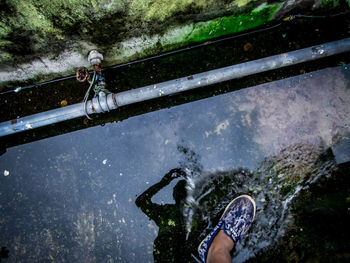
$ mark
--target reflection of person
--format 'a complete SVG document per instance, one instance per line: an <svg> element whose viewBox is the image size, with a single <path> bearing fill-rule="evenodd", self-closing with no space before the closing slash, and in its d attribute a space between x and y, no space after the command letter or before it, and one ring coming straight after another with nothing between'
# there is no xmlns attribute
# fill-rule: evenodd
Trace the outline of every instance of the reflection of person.
<svg viewBox="0 0 350 263"><path fill-rule="evenodd" d="M153 253L155 262L191 262L189 254L191 254L186 252L190 249L186 245L186 235L185 226L183 220L182 211L186 195L185 187L186 183L185 180L180 180L173 189L173 196L175 200L175 204L169 204L161 205L152 203L151 199L157 192L169 184L174 179L186 174L180 169L172 169L163 177L161 181L152 186L139 196L136 200L136 205L151 219L156 223L159 228L158 235L154 242L154 251Z"/></svg>
<svg viewBox="0 0 350 263"><path fill-rule="evenodd" d="M208 236L201 243L198 248L199 255L203 262L214 263L230 263L232 260L230 254L235 244L246 234L254 219L256 210L256 205L254 200L249 195L241 195L230 202L227 206L219 222Z"/></svg>
<svg viewBox="0 0 350 263"><path fill-rule="evenodd" d="M9 250L5 247L1 247L0 256L0 261L1 263L1 259L3 258L7 258L9 257L8 253L9 255Z"/></svg>

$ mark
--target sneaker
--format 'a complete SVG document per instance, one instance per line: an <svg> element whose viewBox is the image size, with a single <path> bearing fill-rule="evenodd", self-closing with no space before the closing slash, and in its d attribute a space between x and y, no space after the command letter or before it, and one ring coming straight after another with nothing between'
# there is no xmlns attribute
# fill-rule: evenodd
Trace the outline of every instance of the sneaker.
<svg viewBox="0 0 350 263"><path fill-rule="evenodd" d="M217 234L221 230L223 230L225 234L229 236L235 244L247 233L255 217L256 209L256 205L254 200L250 196L246 195L241 195L230 202L225 209L225 210L218 223L212 231L201 243L198 248L198 252L200 257L204 263L206 262L206 258L211 244Z"/></svg>

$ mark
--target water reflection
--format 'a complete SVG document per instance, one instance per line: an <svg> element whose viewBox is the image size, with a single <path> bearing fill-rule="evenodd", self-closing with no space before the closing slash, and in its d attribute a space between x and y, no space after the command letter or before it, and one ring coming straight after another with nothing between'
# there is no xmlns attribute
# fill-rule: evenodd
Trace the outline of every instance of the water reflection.
<svg viewBox="0 0 350 263"><path fill-rule="evenodd" d="M133 117L122 122L107 124L103 127L95 127L10 148L0 157L0 245L7 246L11 253L8 262L27 262L32 259L43 262L55 261L78 262L141 262L153 262L153 242L159 235L158 226L154 223L157 219L150 220L135 204L136 197L151 185L156 185L161 182L165 172L177 168L186 173L186 184L189 189L184 208L171 203L172 187L163 187L152 200L158 204L159 197L183 215L183 223L190 247L194 244L193 255L196 246L216 222L216 217L231 199L241 193L251 194L257 200L259 216L256 225L241 248L237 246L237 256L243 261L252 254L259 253L274 244L274 239L284 232L284 222L289 218L292 201L297 191L308 196L307 186L319 182L332 174L333 162L316 162L321 152L349 133L350 107L349 70L338 67L263 85ZM166 223L183 227L171 218ZM267 156L272 156L259 168L259 164ZM182 233L178 238L183 241Z"/></svg>
<svg viewBox="0 0 350 263"><path fill-rule="evenodd" d="M152 197L163 188L170 184L172 180L181 177L185 177L185 172L180 169L172 169L160 181L149 188L136 199L136 205L151 219L156 223L159 228L158 235L154 242L154 249L153 253L154 257L154 262L191 262L189 255L190 248L186 241L186 235L185 226L183 218L183 213L186 195L186 188L185 190L186 181L182 179L176 185L173 190L173 197L175 201L175 204L168 204L160 205L152 202Z"/></svg>
<svg viewBox="0 0 350 263"><path fill-rule="evenodd" d="M7 259L9 256L9 250L5 247L1 247L0 256L0 262L2 262L2 259Z"/></svg>
<svg viewBox="0 0 350 263"><path fill-rule="evenodd" d="M191 232L197 235L202 239L214 228L225 207L232 199L240 194L249 194L256 200L257 206L256 218L245 240L236 244L233 262L245 262L258 254L271 249L282 239L291 228L295 228L294 215L291 208L295 201L300 202L299 198L301 194L312 196L314 192L308 192L310 188L316 184L324 184L327 178L331 178L336 168L335 160L331 150L325 149L320 145L300 143L282 149L280 153L265 159L256 171L250 171L246 169L240 169L211 173L202 173L201 175L188 178L188 190L187 202L191 207L193 216L184 215L191 228Z"/></svg>
<svg viewBox="0 0 350 263"><path fill-rule="evenodd" d="M341 233L336 225L330 226L331 231L327 231L327 242L331 243L333 247L329 248L320 247L306 252L299 248L301 244L310 244L311 236L304 235L304 231L315 237L320 238L324 232L310 224L310 218L321 224L317 218L321 213L330 223L332 218L336 218L338 223L346 228L347 216L345 212L348 180L345 174L337 174L338 168L332 150L320 144L298 143L284 148L277 154L269 157L259 164L259 168L253 171L243 168L224 171L208 172L203 171L198 160L198 156L195 152L184 147L177 147L184 150L189 161L187 167L172 169L157 183L151 186L136 199L136 204L159 228L158 235L154 242L154 262L193 262L192 254L197 255L196 249L201 240L214 228L227 204L234 198L241 194L249 194L257 201L257 210L256 219L246 238L241 242L237 243L233 254L235 263L248 261L259 262L259 258L264 258L263 262L268 262L274 253L282 253L286 250L293 254L295 258L304 258L304 255L315 257L335 251L339 254L343 253L348 237L338 240L332 232ZM173 189L175 204L169 204L161 205L153 202L151 198L177 178L182 178ZM341 191L334 193L327 186L332 186ZM338 186L340 182L345 183L343 188ZM287 239L293 243L282 243ZM278 246L278 250L273 249Z"/></svg>

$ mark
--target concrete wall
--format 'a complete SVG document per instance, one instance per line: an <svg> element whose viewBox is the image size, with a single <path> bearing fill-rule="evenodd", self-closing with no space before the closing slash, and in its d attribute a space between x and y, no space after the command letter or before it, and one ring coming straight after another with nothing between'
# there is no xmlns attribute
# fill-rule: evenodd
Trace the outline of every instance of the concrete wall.
<svg viewBox="0 0 350 263"><path fill-rule="evenodd" d="M0 84L5 85L12 81L22 81L26 80L39 81L47 80L55 77L73 74L77 66L89 66L86 59L88 51L95 48L99 49L105 56L104 66L126 62L179 48L194 43L250 29L262 25L268 21L282 19L286 16L295 12L306 14L312 14L318 12L330 12L335 8L349 8L349 0L291 0L287 1L259 0L120 0L0 0Z"/></svg>

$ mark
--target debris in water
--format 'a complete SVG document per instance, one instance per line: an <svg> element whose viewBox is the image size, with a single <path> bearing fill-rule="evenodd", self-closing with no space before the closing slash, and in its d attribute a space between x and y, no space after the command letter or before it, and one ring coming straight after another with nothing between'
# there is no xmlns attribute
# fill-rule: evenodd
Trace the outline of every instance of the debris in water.
<svg viewBox="0 0 350 263"><path fill-rule="evenodd" d="M171 226L176 226L175 220L174 222L172 219L169 219L168 221L168 225Z"/></svg>
<svg viewBox="0 0 350 263"><path fill-rule="evenodd" d="M102 163L105 165L106 164L108 159L104 159Z"/></svg>
<svg viewBox="0 0 350 263"><path fill-rule="evenodd" d="M4 176L9 176L10 172L8 170L4 170L4 174L3 172Z"/></svg>
<svg viewBox="0 0 350 263"><path fill-rule="evenodd" d="M63 107L64 107L68 105L68 104L67 100L62 100L60 104L62 108Z"/></svg>
<svg viewBox="0 0 350 263"><path fill-rule="evenodd" d="M247 42L243 47L243 48L245 52L250 51L253 47L253 45L249 42Z"/></svg>

